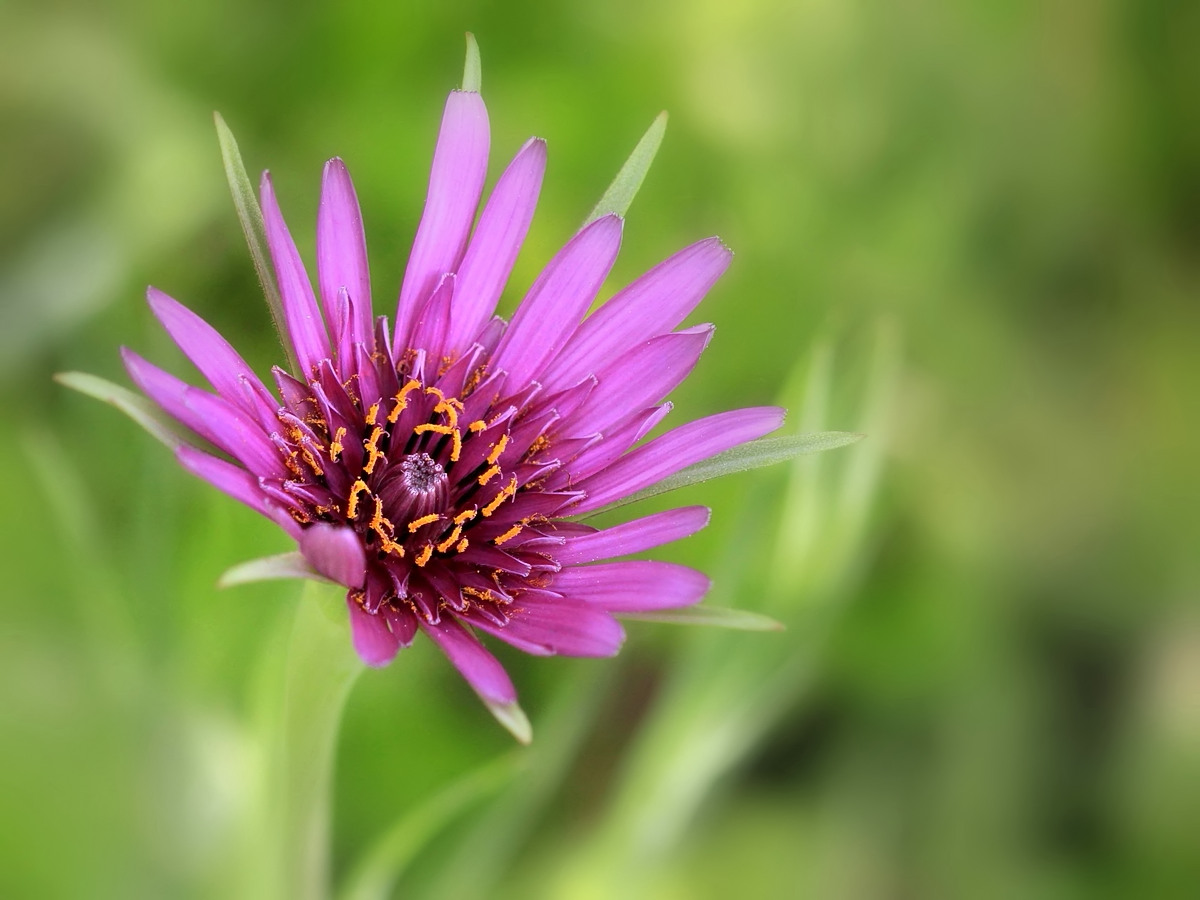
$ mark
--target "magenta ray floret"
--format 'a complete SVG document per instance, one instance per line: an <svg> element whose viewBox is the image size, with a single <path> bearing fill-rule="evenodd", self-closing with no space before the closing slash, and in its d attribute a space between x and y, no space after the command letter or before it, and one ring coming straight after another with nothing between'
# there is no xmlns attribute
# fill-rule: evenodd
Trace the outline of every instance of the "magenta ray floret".
<svg viewBox="0 0 1200 900"><path fill-rule="evenodd" d="M663 398L688 375L712 336L709 324L675 331L728 266L731 254L716 238L699 241L659 264L586 317L620 250L623 220L612 213L586 224L546 265L507 324L493 314L532 219L547 162L545 142L533 138L517 151L477 217L490 153L487 111L478 92L453 91L446 104L423 215L400 291L394 327L373 315L362 217L353 184L341 159L326 164L317 223L317 292L289 233L268 175L261 180L261 204L287 335L300 371L273 370L274 391L265 385L225 339L199 317L154 287L147 294L153 313L215 391L189 386L128 350L122 351L129 374L148 397L219 452L218 456L185 444L175 451L185 468L282 525L314 571L345 586L354 646L367 665L385 665L421 631L436 643L492 708L515 702L513 683L475 635L481 631L530 653L605 656L617 652L624 634L613 613L643 613L695 604L708 591L708 578L691 568L655 561L605 562L690 535L709 520L703 506L670 510L602 530L565 518L597 510L717 453L767 434L781 424L784 412L774 406L736 410L690 423L638 445L671 408Z"/></svg>

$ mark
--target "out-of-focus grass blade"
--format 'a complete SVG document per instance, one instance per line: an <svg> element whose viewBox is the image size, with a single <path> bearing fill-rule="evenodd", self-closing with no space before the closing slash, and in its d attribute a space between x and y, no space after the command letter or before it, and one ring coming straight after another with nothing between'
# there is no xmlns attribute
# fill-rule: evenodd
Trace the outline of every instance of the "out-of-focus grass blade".
<svg viewBox="0 0 1200 900"><path fill-rule="evenodd" d="M217 583L222 588L267 580L300 578L316 580L329 584L334 584L315 570L299 552L293 551L286 553L254 559L235 565L222 574Z"/></svg>
<svg viewBox="0 0 1200 900"><path fill-rule="evenodd" d="M447 826L466 811L488 799L508 783L521 767L521 759L515 753L494 761L457 780L405 814L377 840L350 872L337 900L386 900L393 895L396 883L417 854Z"/></svg>
<svg viewBox="0 0 1200 900"><path fill-rule="evenodd" d="M481 63L478 45L473 34L467 31L466 36L467 47L462 84L462 91L478 92L481 90Z"/></svg>
<svg viewBox="0 0 1200 900"><path fill-rule="evenodd" d="M226 175L240 223L281 344L288 356L294 374L299 368L287 334L282 303L269 257L263 216L253 184L248 175L235 138L220 114L213 112Z"/></svg>
<svg viewBox="0 0 1200 900"><path fill-rule="evenodd" d="M587 218L584 225L610 214L624 216L637 193L658 151L664 136L668 115L665 111L659 114L636 146L616 177Z"/></svg>
<svg viewBox="0 0 1200 900"><path fill-rule="evenodd" d="M788 436L762 438L726 451L688 467L636 493L588 513L589 517L664 493L726 475L780 463L802 455L816 453L849 445L861 440L865 435L851 432L830 431Z"/></svg>
<svg viewBox="0 0 1200 900"><path fill-rule="evenodd" d="M745 610L723 607L694 606L687 608L658 610L653 612L619 613L618 618L662 623L713 626L746 631L782 631L785 625L769 617Z"/></svg>
<svg viewBox="0 0 1200 900"><path fill-rule="evenodd" d="M166 414L149 400L105 379L90 374L78 372L65 372L55 374L54 380L65 386L113 406L124 413L155 438L173 450L186 443L201 446L199 441L188 439Z"/></svg>

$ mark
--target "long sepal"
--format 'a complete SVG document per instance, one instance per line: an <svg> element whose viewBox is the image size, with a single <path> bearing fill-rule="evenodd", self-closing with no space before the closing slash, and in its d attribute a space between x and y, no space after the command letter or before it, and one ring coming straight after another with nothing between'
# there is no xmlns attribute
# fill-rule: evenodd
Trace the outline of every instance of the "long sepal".
<svg viewBox="0 0 1200 900"><path fill-rule="evenodd" d="M250 254L280 341L289 358L293 373L300 370L288 335L282 302L268 254L264 219L254 186L249 177L242 159L236 139L220 114L214 111L214 120L222 155L225 172L239 220L249 248Z"/></svg>
<svg viewBox="0 0 1200 900"><path fill-rule="evenodd" d="M532 740L532 728L528 718L516 701L506 704L489 701L485 699L485 705L498 722L509 731L518 742L524 745L530 744Z"/></svg>
<svg viewBox="0 0 1200 900"><path fill-rule="evenodd" d="M481 62L479 48L473 33L466 32L466 54L462 84L461 90L479 93L481 89Z"/></svg>
<svg viewBox="0 0 1200 900"><path fill-rule="evenodd" d="M668 115L664 110L656 117L597 204L586 219L584 226L611 213L624 217L639 189L658 151L665 133Z"/></svg>
<svg viewBox="0 0 1200 900"><path fill-rule="evenodd" d="M299 552L294 551L255 559L235 565L222 574L218 581L218 586L224 588L267 580L288 579L309 579L330 584L336 583L324 577Z"/></svg>
<svg viewBox="0 0 1200 900"><path fill-rule="evenodd" d="M152 436L173 450L185 444L208 447L207 443L186 436L170 417L149 400L105 379L86 373L72 371L54 374L54 380L65 386L115 407L139 425Z"/></svg>
<svg viewBox="0 0 1200 900"><path fill-rule="evenodd" d="M688 467L642 490L586 514L588 517L664 493L726 475L776 464L804 455L835 449L852 444L862 439L865 435L852 432L829 431L787 436L761 438L730 449Z"/></svg>
<svg viewBox="0 0 1200 900"><path fill-rule="evenodd" d="M618 618L675 624L712 626L745 631L782 631L785 626L774 619L751 611L731 608L697 605L692 607L673 609L665 609L648 612L630 613L620 613Z"/></svg>

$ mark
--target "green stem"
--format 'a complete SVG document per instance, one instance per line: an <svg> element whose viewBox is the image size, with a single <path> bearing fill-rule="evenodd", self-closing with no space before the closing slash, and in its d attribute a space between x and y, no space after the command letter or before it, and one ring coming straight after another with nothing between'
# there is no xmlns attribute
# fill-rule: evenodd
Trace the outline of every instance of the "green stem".
<svg viewBox="0 0 1200 900"><path fill-rule="evenodd" d="M305 587L285 642L267 657L268 666L262 686L261 783L263 791L255 838L247 896L269 900L325 900L329 895L330 804L337 738L341 716L350 689L363 668L350 645L343 589L310 581Z"/></svg>

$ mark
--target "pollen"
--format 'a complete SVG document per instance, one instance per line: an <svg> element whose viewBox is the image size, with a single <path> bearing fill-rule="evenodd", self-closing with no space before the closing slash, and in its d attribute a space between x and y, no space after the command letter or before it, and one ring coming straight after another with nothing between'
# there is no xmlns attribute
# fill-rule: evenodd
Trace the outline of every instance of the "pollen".
<svg viewBox="0 0 1200 900"><path fill-rule="evenodd" d="M333 439L330 444L329 451L330 461L336 463L344 448L342 441L346 434L346 427L338 427Z"/></svg>
<svg viewBox="0 0 1200 900"><path fill-rule="evenodd" d="M409 522L407 526L409 532L414 533L423 526L437 522L441 518L438 514L434 513L419 518Z"/></svg>
<svg viewBox="0 0 1200 900"><path fill-rule="evenodd" d="M368 440L364 444L364 449L369 453L369 458L364 468L364 473L371 475L377 462L384 454L378 449L377 444L378 440L384 435L384 429L380 426L374 426L371 434Z"/></svg>
<svg viewBox="0 0 1200 900"><path fill-rule="evenodd" d="M453 430L450 426L428 423L416 426L413 430L414 434L421 434L431 432L446 435L451 434Z"/></svg>
<svg viewBox="0 0 1200 900"><path fill-rule="evenodd" d="M487 462L492 465L495 465L498 459L503 453L509 441L509 434L503 434L495 444L487 458Z"/></svg>
<svg viewBox="0 0 1200 900"><path fill-rule="evenodd" d="M358 479L353 483L351 492L348 499L346 515L348 519L356 519L359 495L364 493L370 495L369 488L362 479Z"/></svg>
<svg viewBox="0 0 1200 900"><path fill-rule="evenodd" d="M496 546L500 546L517 536L524 528L524 524L516 524L493 541Z"/></svg>
<svg viewBox="0 0 1200 900"><path fill-rule="evenodd" d="M455 516L453 520L457 525L462 525L474 518L479 513L477 509L472 508L464 511Z"/></svg>
<svg viewBox="0 0 1200 900"><path fill-rule="evenodd" d="M480 475L477 480L479 485L484 486L495 476L500 473L501 470L499 466L493 465Z"/></svg>
<svg viewBox="0 0 1200 900"><path fill-rule="evenodd" d="M500 506L503 502L514 495L516 491L517 480L514 474L509 484L502 488L493 500L482 509L482 515L489 518Z"/></svg>
<svg viewBox="0 0 1200 900"><path fill-rule="evenodd" d="M458 541L461 536L462 527L457 524L448 537L437 545L438 552L445 552Z"/></svg>
<svg viewBox="0 0 1200 900"><path fill-rule="evenodd" d="M375 425L379 409L379 403L376 402L371 405L366 413L365 420L367 424Z"/></svg>
<svg viewBox="0 0 1200 900"><path fill-rule="evenodd" d="M417 566L424 567L429 561L432 556L434 549L432 544L426 544L414 560Z"/></svg>

